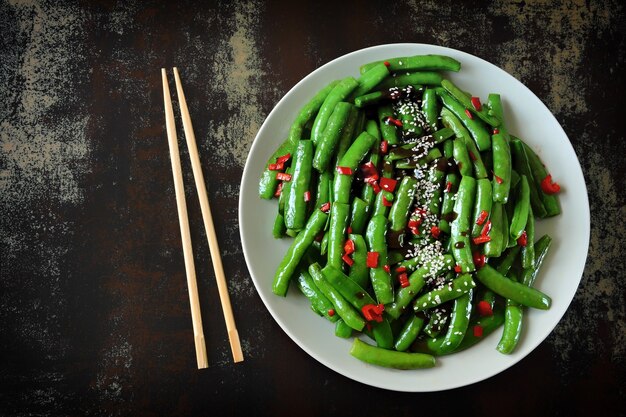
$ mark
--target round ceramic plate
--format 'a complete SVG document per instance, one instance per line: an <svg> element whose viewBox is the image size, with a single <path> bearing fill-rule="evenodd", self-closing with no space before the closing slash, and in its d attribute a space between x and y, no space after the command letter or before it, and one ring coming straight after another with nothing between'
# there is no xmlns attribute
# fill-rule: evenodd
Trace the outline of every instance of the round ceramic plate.
<svg viewBox="0 0 626 417"><path fill-rule="evenodd" d="M239 206L240 231L245 258L254 283L261 298L276 321L295 343L320 362L338 373L365 384L396 391L422 392L444 390L475 383L497 374L518 362L539 345L555 327L564 314L574 296L582 275L588 250L590 222L587 192L580 165L571 144L562 128L546 106L523 84L500 68L472 55L452 49L424 44L390 44L363 49L338 58L317 69L302 80L283 97L268 116L259 131L248 156L241 183ZM436 367L424 370L401 371L366 364L349 355L352 339L342 339L334 336L334 324L312 313L307 299L292 284L286 298L274 295L271 290L273 277L277 266L291 243L291 239L275 240L271 232L277 209L277 202L262 200L258 197L258 180L267 160L287 135L291 124L300 108L319 90L333 80L349 76L359 77L359 65L377 60L420 54L441 54L451 56L462 63L461 72L444 74L463 89L485 100L490 92L500 93L503 101L506 122L510 132L526 141L541 157L553 176L562 186L561 198L562 215L538 222L536 236L548 233L553 237L553 245L537 280L536 287L552 297L553 303L549 311L529 310L525 318L525 328L516 351L508 356L495 350L501 331L496 331L479 344L463 352L438 358Z"/></svg>

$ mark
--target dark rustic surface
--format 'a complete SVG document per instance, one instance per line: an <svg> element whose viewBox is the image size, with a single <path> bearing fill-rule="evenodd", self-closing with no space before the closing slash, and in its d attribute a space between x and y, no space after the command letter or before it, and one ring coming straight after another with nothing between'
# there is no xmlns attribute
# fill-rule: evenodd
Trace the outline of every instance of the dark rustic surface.
<svg viewBox="0 0 626 417"><path fill-rule="evenodd" d="M452 411L481 415L623 415L626 332L624 299L625 203L624 31L626 26L624 8L616 1L493 1L471 6L433 0L392 2L374 1L351 4L308 2L97 2L0 1L0 235L1 247L0 302L0 416L79 415L320 415L344 412L377 415L449 415ZM310 71L333 58L366 46L396 42L417 42L444 45L475 54L511 72L544 101L564 127L584 168L592 211L591 246L582 282L570 309L546 341L516 366L486 381L449 392L430 394L402 394L371 388L334 373L300 350L272 320L252 285L240 247L237 217L238 187L247 152L261 122L281 96ZM163 116L159 67L180 66L199 144L224 260L246 360L232 365L207 247L197 244L196 257L210 368L196 371L188 301ZM204 241L199 208L187 175L188 198L194 241Z"/></svg>

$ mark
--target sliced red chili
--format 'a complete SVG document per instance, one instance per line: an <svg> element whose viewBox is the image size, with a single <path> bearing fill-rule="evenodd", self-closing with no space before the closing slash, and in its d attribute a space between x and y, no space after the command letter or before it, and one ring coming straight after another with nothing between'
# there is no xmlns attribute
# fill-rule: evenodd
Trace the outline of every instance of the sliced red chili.
<svg viewBox="0 0 626 417"><path fill-rule="evenodd" d="M461 266L457 264L456 266L455 264L454 270L457 274L462 272Z"/></svg>
<svg viewBox="0 0 626 417"><path fill-rule="evenodd" d="M276 161L278 164L283 163L287 161L291 158L291 154L289 153L286 154L277 158Z"/></svg>
<svg viewBox="0 0 626 417"><path fill-rule="evenodd" d="M388 116L385 121L386 121L387 124L392 124L398 127L403 127L403 125L401 121L390 116Z"/></svg>
<svg viewBox="0 0 626 417"><path fill-rule="evenodd" d="M368 252L367 255L366 262L366 266L369 268L377 268L379 259L379 253L377 252Z"/></svg>
<svg viewBox="0 0 626 417"><path fill-rule="evenodd" d="M483 235L473 238L474 245L475 244L477 245L482 244L491 241L491 237L487 235Z"/></svg>
<svg viewBox="0 0 626 417"><path fill-rule="evenodd" d="M333 309L329 309L327 313L329 314L327 315L331 317L335 315L335 310Z"/></svg>
<svg viewBox="0 0 626 417"><path fill-rule="evenodd" d="M344 246L344 251L346 255L350 255L350 254L354 253L355 249L355 244L353 240L348 239L345 243Z"/></svg>
<svg viewBox="0 0 626 417"><path fill-rule="evenodd" d="M376 168L372 162L366 162L368 163L362 165L361 168L362 173L364 178L371 178L378 179L378 172Z"/></svg>
<svg viewBox="0 0 626 417"><path fill-rule="evenodd" d="M438 239L440 235L441 231L441 229L437 226L432 226L431 229L431 235L436 239Z"/></svg>
<svg viewBox="0 0 626 417"><path fill-rule="evenodd" d="M391 66L390 65L389 61L384 61L384 63L383 64L387 67Z"/></svg>
<svg viewBox="0 0 626 417"><path fill-rule="evenodd" d="M282 163L272 163L268 165L268 169L272 171L279 171L283 170L284 166L284 164Z"/></svg>
<svg viewBox="0 0 626 417"><path fill-rule="evenodd" d="M304 196L304 200L305 202L309 202L311 199L311 193L308 189L306 192L305 190Z"/></svg>
<svg viewBox="0 0 626 417"><path fill-rule="evenodd" d="M479 215L475 223L478 225L483 225L484 223L487 219L489 215L488 211L484 210L482 210Z"/></svg>
<svg viewBox="0 0 626 417"><path fill-rule="evenodd" d="M351 234L352 232L352 227L350 226L348 226L347 230L346 230L348 234Z"/></svg>
<svg viewBox="0 0 626 417"><path fill-rule="evenodd" d="M353 170L349 167L347 167L337 166L336 168L337 172L338 172L343 175L351 175L353 174Z"/></svg>
<svg viewBox="0 0 626 417"><path fill-rule="evenodd" d="M384 271L388 273L390 273L390 266L388 265L384 265L383 268Z"/></svg>
<svg viewBox="0 0 626 417"><path fill-rule="evenodd" d="M324 203L320 208L321 211L326 213L327 212L330 210L331 206L330 202L326 202L328 203Z"/></svg>
<svg viewBox="0 0 626 417"><path fill-rule="evenodd" d="M361 309L363 315L367 321L383 322L382 313L384 310L384 305L380 304L379 305L369 304L365 304Z"/></svg>
<svg viewBox="0 0 626 417"><path fill-rule="evenodd" d="M499 129L495 128L497 129L493 129L493 134L499 134Z"/></svg>
<svg viewBox="0 0 626 417"><path fill-rule="evenodd" d="M386 140L382 140L380 144L380 152L383 154L387 154L388 150L388 141Z"/></svg>
<svg viewBox="0 0 626 417"><path fill-rule="evenodd" d="M383 194L382 201L383 206L387 207L391 207L393 203L392 201L387 200L385 196Z"/></svg>
<svg viewBox="0 0 626 417"><path fill-rule="evenodd" d="M401 286L402 287L406 287L410 285L408 278L408 274L405 272L402 273L398 275L398 280Z"/></svg>
<svg viewBox="0 0 626 417"><path fill-rule="evenodd" d="M474 117L473 116L469 109L466 108L465 111L465 113L469 119L473 120Z"/></svg>
<svg viewBox="0 0 626 417"><path fill-rule="evenodd" d="M502 184L503 183L503 179L502 178L498 176L494 173L494 177L495 181L499 184Z"/></svg>
<svg viewBox="0 0 626 417"><path fill-rule="evenodd" d="M521 235L517 240L518 245L519 245L523 247L527 246L527 232L524 230Z"/></svg>
<svg viewBox="0 0 626 417"><path fill-rule="evenodd" d="M473 333L474 337L482 337L483 335L483 330L482 326L478 325L474 325L476 326L473 326Z"/></svg>
<svg viewBox="0 0 626 417"><path fill-rule="evenodd" d="M446 186L445 190L447 193L451 192L452 186L453 186L452 182L448 181L446 184Z"/></svg>
<svg viewBox="0 0 626 417"><path fill-rule="evenodd" d="M281 181L278 185L276 190L274 194L274 197L279 197L282 191L283 185L283 184Z"/></svg>
<svg viewBox="0 0 626 417"><path fill-rule="evenodd" d="M477 251L473 253L473 261L476 268L482 268L485 264L485 255L480 253L480 252Z"/></svg>
<svg viewBox="0 0 626 417"><path fill-rule="evenodd" d="M395 269L397 270L394 270L398 273L402 273L407 271L407 268L405 266L401 266Z"/></svg>
<svg viewBox="0 0 626 417"><path fill-rule="evenodd" d="M560 190L560 186L557 182L553 182L551 174L548 174L541 182L541 187L543 192L547 194L555 194L559 192Z"/></svg>
<svg viewBox="0 0 626 417"><path fill-rule="evenodd" d="M477 111L481 111L482 105L479 97L471 97L471 102L473 106Z"/></svg>
<svg viewBox="0 0 626 417"><path fill-rule="evenodd" d="M492 224L493 223L489 220L487 220L481 231L481 236L487 236L491 230Z"/></svg>
<svg viewBox="0 0 626 417"><path fill-rule="evenodd" d="M384 189L387 191L392 192L394 191L397 184L397 180L390 178L382 177L384 178L380 178L379 185Z"/></svg>
<svg viewBox="0 0 626 417"><path fill-rule="evenodd" d="M291 181L292 175L287 173L279 172L276 176L277 179L283 181L287 181L287 182Z"/></svg>
<svg viewBox="0 0 626 417"><path fill-rule="evenodd" d="M491 305L488 301L482 300L478 303L477 308L477 310L480 316L484 317L491 316L493 315L493 311Z"/></svg>
<svg viewBox="0 0 626 417"><path fill-rule="evenodd" d="M349 265L347 266L352 266L354 263L353 259L347 254L346 254L342 256L342 260L347 264Z"/></svg>

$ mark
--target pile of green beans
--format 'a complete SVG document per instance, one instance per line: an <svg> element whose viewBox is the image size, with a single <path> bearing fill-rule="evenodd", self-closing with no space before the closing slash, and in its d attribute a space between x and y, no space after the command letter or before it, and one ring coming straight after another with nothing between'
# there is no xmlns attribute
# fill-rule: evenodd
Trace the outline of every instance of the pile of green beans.
<svg viewBox="0 0 626 417"><path fill-rule="evenodd" d="M546 191L545 181L552 181L545 166L530 146L508 132L499 94L490 94L485 104L443 76L446 71L459 71L462 65L453 58L433 54L392 58L362 65L359 76L333 81L319 91L298 113L283 144L273 153L260 177L259 196L265 199L278 198L278 211L272 232L275 238L292 237L293 241L275 273L272 290L277 296L286 296L291 281L309 301L313 312L335 324L335 335L344 338L356 337L350 354L367 363L400 369L434 367L437 356L458 352L472 346L502 326L503 330L496 350L506 354L513 352L520 340L524 308L549 309L551 297L532 287L552 242L550 236L535 237L535 221L561 213L554 182ZM371 338L375 346L357 337L362 334Z"/></svg>

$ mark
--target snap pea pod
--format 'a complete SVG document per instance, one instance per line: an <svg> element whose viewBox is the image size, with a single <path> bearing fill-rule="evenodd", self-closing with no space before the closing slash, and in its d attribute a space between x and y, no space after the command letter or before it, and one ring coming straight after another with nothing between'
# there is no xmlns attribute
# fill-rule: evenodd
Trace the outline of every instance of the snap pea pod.
<svg viewBox="0 0 626 417"><path fill-rule="evenodd" d="M324 100L314 121L311 131L311 139L317 147L319 140L326 128L329 119L335 108L336 104L346 99L354 89L358 87L358 82L352 77L347 77L336 83Z"/></svg>
<svg viewBox="0 0 626 417"><path fill-rule="evenodd" d="M423 166L441 157L442 157L441 151L436 147L431 148L426 155L416 160L411 156L417 152L411 150L416 146L413 144L408 144L396 148L387 155L387 160L392 161L396 160L396 168L401 169L415 169Z"/></svg>
<svg viewBox="0 0 626 417"><path fill-rule="evenodd" d="M519 254L522 247L516 245L514 247L507 249L505 253L497 260L500 261L496 264L494 266L499 273L506 276L513 265Z"/></svg>
<svg viewBox="0 0 626 417"><path fill-rule="evenodd" d="M350 210L350 205L336 202L332 204L330 217L328 249L328 264L338 269L342 269L343 263L342 257L345 240L345 235L348 223L348 219Z"/></svg>
<svg viewBox="0 0 626 417"><path fill-rule="evenodd" d="M326 203L331 202L330 193L331 183L333 174L329 170L319 174L317 185L316 197L315 202L312 207L319 209L322 205Z"/></svg>
<svg viewBox="0 0 626 417"><path fill-rule="evenodd" d="M547 177L548 173L542 162L536 153L526 144L522 141L525 150L528 157L529 165L533 175L538 192L542 200L546 212L546 216L549 217L560 214L561 210L558 196L554 194L548 194L544 193L541 187L541 182Z"/></svg>
<svg viewBox="0 0 626 417"><path fill-rule="evenodd" d="M401 181L394 201L391 207L389 215L390 225L390 231L397 232L403 231L406 227L408 222L409 209L413 203L415 195L415 188L418 182L416 178L411 176L404 176Z"/></svg>
<svg viewBox="0 0 626 417"><path fill-rule="evenodd" d="M347 325L343 319L339 319L336 323L335 328L335 334L337 337L344 338L346 339L351 337L353 332L353 329L348 325Z"/></svg>
<svg viewBox="0 0 626 417"><path fill-rule="evenodd" d="M433 139L436 145L437 144L441 143L445 140L451 138L455 134L453 130L449 128L445 127L441 129L433 132L432 133Z"/></svg>
<svg viewBox="0 0 626 417"><path fill-rule="evenodd" d="M364 362L385 367L399 369L411 369L430 368L435 366L435 359L432 355L417 353L400 352L381 348L369 345L356 337L349 353L354 357Z"/></svg>
<svg viewBox="0 0 626 417"><path fill-rule="evenodd" d="M476 237L480 235L483 227L489 219L492 209L492 189L491 182L487 179L484 178L477 180L476 195L473 211L472 222L472 229L471 236ZM487 217L483 219L482 224L479 220L481 217L483 212L487 212Z"/></svg>
<svg viewBox="0 0 626 417"><path fill-rule="evenodd" d="M404 254L402 251L396 250L390 250L392 251L388 251L388 262L389 266L397 264L405 259Z"/></svg>
<svg viewBox="0 0 626 417"><path fill-rule="evenodd" d="M453 255L462 272L471 272L475 270L470 243L471 228L470 223L474 198L476 193L476 180L468 176L463 176L460 182L453 211L457 213L457 217L451 222L451 247Z"/></svg>
<svg viewBox="0 0 626 417"><path fill-rule="evenodd" d="M450 312L447 308L440 306L430 309L430 316L428 321L423 329L423 333L431 337L435 337L439 335L448 322L450 318Z"/></svg>
<svg viewBox="0 0 626 417"><path fill-rule="evenodd" d="M418 297L414 303L414 311L421 311L436 307L446 302L457 298L473 289L476 285L472 278L472 275L467 273L460 275L449 283L444 285L442 289L435 289Z"/></svg>
<svg viewBox="0 0 626 417"><path fill-rule="evenodd" d="M357 311L361 311L364 306L370 304L375 304L374 299L360 286L349 278L339 270L331 266L327 266L321 270L326 279ZM388 320L384 319L380 322L374 321L370 322L373 335L379 347L390 349L393 345L393 335Z"/></svg>
<svg viewBox="0 0 626 417"><path fill-rule="evenodd" d="M442 124L454 131L455 136L462 138L465 142L469 158L471 159L474 170L474 176L478 179L487 177L487 171L481 155L476 145L469 132L458 118L448 109L444 107L441 110L441 116Z"/></svg>
<svg viewBox="0 0 626 417"><path fill-rule="evenodd" d="M326 255L327 253L329 237L330 235L329 231L325 231L324 235L320 244L320 254L322 255Z"/></svg>
<svg viewBox="0 0 626 417"><path fill-rule="evenodd" d="M350 219L349 223L353 233L362 234L364 231L367 224L368 218L367 213L368 205L365 201L358 197L354 197L351 208Z"/></svg>
<svg viewBox="0 0 626 417"><path fill-rule="evenodd" d="M348 276L349 278L361 287L366 287L369 281L369 272L367 266L367 247L364 238L359 234L350 234L349 239L353 241L355 246L355 250L351 257L354 262L350 268Z"/></svg>
<svg viewBox="0 0 626 417"><path fill-rule="evenodd" d="M436 187L433 193L429 203L429 212L433 215L437 215L439 214L442 202L443 186L444 186L448 165L448 160L445 158L440 158L431 170L430 173L430 180Z"/></svg>
<svg viewBox="0 0 626 417"><path fill-rule="evenodd" d="M437 354L441 355L453 352L461 343L467 331L472 310L473 289L455 299L447 331L440 348Z"/></svg>
<svg viewBox="0 0 626 417"><path fill-rule="evenodd" d="M414 103L409 101L409 104L403 103L396 107L396 112L400 121L402 124L403 137L414 137L416 138L421 137L424 132L422 125L421 118L417 119L418 106ZM415 85L415 89L419 89L423 87Z"/></svg>
<svg viewBox="0 0 626 417"><path fill-rule="evenodd" d="M326 279L318 263L315 263L309 266L309 272L320 291L330 300L334 307L335 312L344 320L346 324L357 331L361 331L365 326L365 322L360 315L350 304Z"/></svg>
<svg viewBox="0 0 626 417"><path fill-rule="evenodd" d="M492 135L493 176L494 174L493 185L493 198L495 202L504 203L508 202L509 193L511 186L511 154L509 145L502 133Z"/></svg>
<svg viewBox="0 0 626 417"><path fill-rule="evenodd" d="M399 334L394 344L394 349L397 351L403 352L407 350L416 339L424 324L425 317L422 312L417 313L419 314L410 315Z"/></svg>
<svg viewBox="0 0 626 417"><path fill-rule="evenodd" d="M311 303L312 309L318 313L323 315L324 317L332 322L338 321L339 317L335 315L330 316L329 311L333 309L333 305L323 293L318 289L308 271L302 270L299 274L297 280L297 285L303 294L308 298Z"/></svg>
<svg viewBox="0 0 626 417"><path fill-rule="evenodd" d="M397 319L406 309L410 303L421 290L424 286L426 277L437 275L441 271L451 267L453 263L451 255L445 255L440 259L428 262L413 272L409 277L409 285L406 287L402 287L397 291L395 299L390 305L386 306L385 312L394 319Z"/></svg>
<svg viewBox="0 0 626 417"><path fill-rule="evenodd" d="M502 297L510 299L528 307L531 307L546 310L550 308L551 302L550 297L535 289L524 285L522 283L514 282L499 273L492 267L487 264L477 271L476 276L479 281L494 292Z"/></svg>
<svg viewBox="0 0 626 417"><path fill-rule="evenodd" d="M370 93L358 96L354 98L354 103L357 108L363 108L377 104L383 101L389 100L391 97L388 91L375 91Z"/></svg>
<svg viewBox="0 0 626 417"><path fill-rule="evenodd" d="M289 132L288 139L293 149L302 136L306 125L310 122L313 117L320 109L325 100L333 89L339 82L339 80L334 80L322 89L306 104L302 107L291 126Z"/></svg>
<svg viewBox="0 0 626 417"><path fill-rule="evenodd" d="M440 88L436 90L437 94L445 107L449 109L455 116L461 120L470 133L476 144L480 152L488 149L491 147L491 138L487 129L481 121L475 118L470 119L465 112L465 107L457 101L448 93L444 89Z"/></svg>
<svg viewBox="0 0 626 417"><path fill-rule="evenodd" d="M500 352L504 354L510 354L518 344L521 334L523 318L523 307L518 303L507 298L506 302L504 322L504 326L501 338L496 348ZM512 276L508 278L515 282L518 280Z"/></svg>
<svg viewBox="0 0 626 417"><path fill-rule="evenodd" d="M535 180L528 161L528 157L522 143L519 139L513 138L510 142L510 146L513 158L513 167L517 172L526 176L530 186L530 196L531 206L535 215L541 218L546 217L546 210L540 197L538 188L535 185Z"/></svg>
<svg viewBox="0 0 626 417"><path fill-rule="evenodd" d="M371 162L373 166L378 167L380 159L380 151L381 133L377 122L373 120L367 120L365 124L365 130L376 139L371 149L368 162ZM365 185L362 189L361 199L367 203L367 212L370 213L373 207L375 198L376 195L372 186Z"/></svg>
<svg viewBox="0 0 626 417"><path fill-rule="evenodd" d="M428 125L431 131L435 131L437 127L438 123L438 114L439 116L438 102L435 90L431 88L426 88L423 93L422 100L422 111L426 119Z"/></svg>
<svg viewBox="0 0 626 417"><path fill-rule="evenodd" d="M459 88L450 80L445 79L441 81L441 86L445 89L460 103L467 109L485 122L494 127L498 127L502 121L498 119L495 115L490 115L486 107L482 106L478 110L473 104L470 96L469 96Z"/></svg>
<svg viewBox="0 0 626 417"><path fill-rule="evenodd" d="M365 239L370 252L378 252L378 265L374 268L370 268L370 279L377 299L379 303L386 304L391 303L394 298L390 274L383 268L387 263L387 247L386 242L387 218L383 216L378 215L372 217L367 227Z"/></svg>
<svg viewBox="0 0 626 417"><path fill-rule="evenodd" d="M274 277L272 291L277 295L282 296L286 296L289 282L303 256L315 238L323 229L329 216L320 210L315 210L309 218L305 227L296 237L278 267Z"/></svg>
<svg viewBox="0 0 626 417"><path fill-rule="evenodd" d="M523 268L534 268L535 252L534 248L535 230L535 223L533 211L531 206L528 211L528 217L525 230L527 235L526 238L526 244L522 247L521 252L521 262Z"/></svg>
<svg viewBox="0 0 626 417"><path fill-rule="evenodd" d="M356 89L351 93L352 98L358 97L370 91L379 84L389 75L389 71L387 67L382 63L374 65L365 72L357 79L358 85Z"/></svg>
<svg viewBox="0 0 626 417"><path fill-rule="evenodd" d="M455 201L455 197L457 193L460 181L459 175L454 172L448 172L446 179L445 191L444 191L439 224L440 230L450 235L451 230L450 223L456 219L457 215L454 210Z"/></svg>
<svg viewBox="0 0 626 417"><path fill-rule="evenodd" d="M525 229L528 218L528 214L530 209L530 196L529 185L525 176L522 175L518 189L516 202L510 226L510 239L516 240L521 236Z"/></svg>
<svg viewBox="0 0 626 417"><path fill-rule="evenodd" d="M460 138L456 137L453 141L453 157L461 175L464 176L472 176L472 166L466 145L465 141L462 137Z"/></svg>
<svg viewBox="0 0 626 417"><path fill-rule="evenodd" d="M261 176L259 184L259 196L264 199L272 199L276 190L278 182L276 178L278 171L272 170L269 169L269 165L275 163L277 158L292 152L294 147L288 138L276 150L269 159Z"/></svg>
<svg viewBox="0 0 626 417"><path fill-rule="evenodd" d="M397 88L400 89L410 86L432 85L437 86L441 85L443 78L438 72L429 72L425 71L423 72L414 72L406 74L406 73L394 76L389 76L379 84L378 88L383 89Z"/></svg>
<svg viewBox="0 0 626 417"><path fill-rule="evenodd" d="M353 105L342 101L337 103L332 113L327 122L326 127L323 132L319 137L315 145L315 154L313 160L313 166L320 172L325 171L328 167L334 154L353 107Z"/></svg>
<svg viewBox="0 0 626 417"><path fill-rule="evenodd" d="M291 181L282 181L282 189L278 201L278 212L284 215L285 205L289 199L289 195L292 183ZM293 173L293 167L291 166L285 170L285 173L291 176Z"/></svg>
<svg viewBox="0 0 626 417"><path fill-rule="evenodd" d="M335 156L337 161L341 160L347 149L348 149L352 142L353 137L357 127L358 120L361 116L363 114L357 110L355 106L351 106L351 110L343 128L338 142L337 149Z"/></svg>
<svg viewBox="0 0 626 417"><path fill-rule="evenodd" d="M388 118L394 116L393 111L391 105L383 105L378 107L378 117L380 132L381 130L382 139L387 141L391 145L395 145L400 142L396 126L387 122Z"/></svg>
<svg viewBox="0 0 626 417"><path fill-rule="evenodd" d="M362 65L359 72L363 73L375 65L385 62L389 64L389 70L393 72L402 71L451 71L458 72L461 68L461 64L459 61L447 56L430 54L432 55L418 55L406 57L402 57L390 58L384 61L376 61Z"/></svg>
<svg viewBox="0 0 626 417"><path fill-rule="evenodd" d="M442 146L443 150L443 154L446 159L451 160L453 159L453 139L449 139L444 141Z"/></svg>
<svg viewBox="0 0 626 417"><path fill-rule="evenodd" d="M305 192L309 191L309 187L312 173L313 143L309 140L300 140L297 144L293 159L293 172L291 182L291 187L284 211L284 217L285 225L288 229L301 230L304 226L306 222L307 208L307 203L304 197Z"/></svg>
<svg viewBox="0 0 626 417"><path fill-rule="evenodd" d="M366 132L362 132L350 146L344 155L338 162L338 166L344 168L349 168L353 173L357 168L359 163L371 149L376 140L373 136ZM334 178L333 187L334 201L346 204L350 203L350 190L353 178L353 174L344 174L337 171Z"/></svg>
<svg viewBox="0 0 626 417"><path fill-rule="evenodd" d="M523 285L531 287L534 283L536 279L537 275L550 248L552 240L549 235L544 235L534 244L535 248L535 264L533 268L524 269L521 275L520 279Z"/></svg>
<svg viewBox="0 0 626 417"><path fill-rule="evenodd" d="M285 236L286 230L286 228L284 222L284 218L282 214L278 213L275 219L272 231L273 236L275 239L279 239Z"/></svg>
<svg viewBox="0 0 626 417"><path fill-rule="evenodd" d="M371 217L378 216L382 216L387 218L389 213L389 206L385 204L385 199L388 203L386 204L393 203L394 199L394 194L385 190L381 190L376 196L376 197Z"/></svg>

